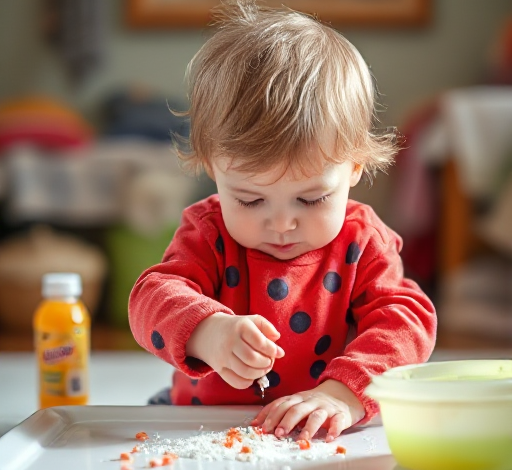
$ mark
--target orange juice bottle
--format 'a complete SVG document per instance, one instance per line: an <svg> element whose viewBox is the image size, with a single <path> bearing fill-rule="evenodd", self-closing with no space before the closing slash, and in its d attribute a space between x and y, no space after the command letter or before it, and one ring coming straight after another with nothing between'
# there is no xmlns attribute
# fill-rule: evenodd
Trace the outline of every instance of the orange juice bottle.
<svg viewBox="0 0 512 470"><path fill-rule="evenodd" d="M86 308L80 299L82 292L81 277L75 273L50 273L44 275L42 281L42 291L43 299L35 313L33 321L35 348L38 363L39 375L39 403L41 408L66 405L85 405L88 401L88 375L90 348L90 317Z"/></svg>

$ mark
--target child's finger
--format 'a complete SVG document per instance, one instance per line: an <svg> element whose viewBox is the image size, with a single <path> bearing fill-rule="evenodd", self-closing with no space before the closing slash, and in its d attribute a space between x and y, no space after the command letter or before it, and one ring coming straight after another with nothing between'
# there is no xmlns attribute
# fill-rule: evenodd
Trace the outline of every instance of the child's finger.
<svg viewBox="0 0 512 470"><path fill-rule="evenodd" d="M250 379L251 382L263 376L268 371L268 367L262 368L254 368L249 366L242 361L233 353L229 359L228 367L236 374L241 377L245 379Z"/></svg>
<svg viewBox="0 0 512 470"><path fill-rule="evenodd" d="M227 368L223 368L219 373L222 379L234 388L239 389L246 389L253 385L254 379L246 379L238 375L232 370Z"/></svg>
<svg viewBox="0 0 512 470"><path fill-rule="evenodd" d="M299 439L304 439L308 440L312 438L322 426L328 418L328 412L324 409L316 409L310 413L308 417L305 425L299 435Z"/></svg>
<svg viewBox="0 0 512 470"><path fill-rule="evenodd" d="M246 342L252 348L262 354L270 358L279 358L284 356L284 351L278 346L273 342L262 334L262 332L258 329L254 323L252 323L253 327L244 329L241 334L242 340Z"/></svg>
<svg viewBox="0 0 512 470"><path fill-rule="evenodd" d="M307 418L305 429L311 436L318 430L323 422L327 419L328 415L324 409L317 408L318 404L315 400L307 400L298 403L289 408L276 425L275 432L276 437L282 437L287 435L305 418Z"/></svg>
<svg viewBox="0 0 512 470"><path fill-rule="evenodd" d="M289 413L291 408L303 402L303 398L298 395L291 395L279 402L277 399L274 403L276 405L271 408L263 424L263 430L266 432L273 432L277 426L281 426L283 418ZM288 434L294 426L288 428L285 421L284 434ZM293 415L295 415L296 409L290 413L288 420L291 420ZM297 422L298 422L306 415L301 415Z"/></svg>
<svg viewBox="0 0 512 470"><path fill-rule="evenodd" d="M260 410L260 411L253 419L250 424L253 426L261 426L265 420L272 403L268 404Z"/></svg>
<svg viewBox="0 0 512 470"><path fill-rule="evenodd" d="M253 320L255 324L262 333L269 339L273 341L277 341L281 335L271 322L259 315L255 315Z"/></svg>
<svg viewBox="0 0 512 470"><path fill-rule="evenodd" d="M244 341L238 341L233 348L233 354L249 367L265 370L263 374L273 366L273 360L267 356L257 351Z"/></svg>
<svg viewBox="0 0 512 470"><path fill-rule="evenodd" d="M345 416L344 413L340 412L331 417L329 426L328 431L326 437L326 442L331 442L341 434L341 432L349 427L349 425Z"/></svg>
<svg viewBox="0 0 512 470"><path fill-rule="evenodd" d="M251 424L255 426L259 426L263 424L269 415L275 409L280 406L280 404L286 401L291 397L288 396L283 396L266 405L262 409L254 419Z"/></svg>

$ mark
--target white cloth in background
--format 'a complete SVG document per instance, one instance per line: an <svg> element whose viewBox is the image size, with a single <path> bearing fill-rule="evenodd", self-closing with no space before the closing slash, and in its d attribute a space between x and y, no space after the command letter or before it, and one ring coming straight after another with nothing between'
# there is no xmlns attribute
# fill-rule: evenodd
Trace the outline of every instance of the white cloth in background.
<svg viewBox="0 0 512 470"><path fill-rule="evenodd" d="M487 199L495 196L495 185L503 168L512 151L512 86L477 86L450 90L440 96L438 115L429 122L414 141L410 149L415 157L429 165L437 165L444 162L448 158L455 158L462 189L467 195L476 199Z"/></svg>
<svg viewBox="0 0 512 470"><path fill-rule="evenodd" d="M120 217L123 169L108 159L98 159L98 154L92 149L69 152L43 153L32 147L22 146L11 149L9 155L3 158L6 178L9 182L6 198L6 214L9 220L15 223L35 221L53 222L79 226L102 224L108 221L118 221Z"/></svg>
<svg viewBox="0 0 512 470"><path fill-rule="evenodd" d="M72 226L107 225L118 222L141 223L154 231L170 222L177 222L182 209L193 202L194 194L198 192L198 181L183 175L170 144L157 143L139 139L114 139L97 142L83 149L63 152L43 153L32 147L14 147L0 162L7 185L5 193L7 215L13 223L39 221L62 223Z"/></svg>
<svg viewBox="0 0 512 470"><path fill-rule="evenodd" d="M505 160L510 154L512 147L512 86L480 86L453 90L445 93L441 99L441 119L446 128L447 149L446 156L453 156L456 160L462 188L470 197L486 199L494 196L494 189L499 173L504 166Z"/></svg>

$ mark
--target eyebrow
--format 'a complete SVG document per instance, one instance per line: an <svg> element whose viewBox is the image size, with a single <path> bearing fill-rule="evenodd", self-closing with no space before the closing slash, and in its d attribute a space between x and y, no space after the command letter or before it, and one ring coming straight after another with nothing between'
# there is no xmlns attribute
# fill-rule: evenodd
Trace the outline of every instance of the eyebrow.
<svg viewBox="0 0 512 470"><path fill-rule="evenodd" d="M261 193L260 193L243 188L239 188L234 186L228 185L227 184L228 189L234 192L255 196L261 196Z"/></svg>
<svg viewBox="0 0 512 470"><path fill-rule="evenodd" d="M301 193L311 193L321 191L327 191L332 189L327 185L323 184L319 184L319 185L314 186L302 190Z"/></svg>
<svg viewBox="0 0 512 470"><path fill-rule="evenodd" d="M243 188L239 188L235 186L227 185L228 189L234 192L247 195L261 197L262 193ZM320 191L326 191L330 190L330 187L324 184L320 184L310 187L311 188L306 188L300 191L301 194L308 194Z"/></svg>

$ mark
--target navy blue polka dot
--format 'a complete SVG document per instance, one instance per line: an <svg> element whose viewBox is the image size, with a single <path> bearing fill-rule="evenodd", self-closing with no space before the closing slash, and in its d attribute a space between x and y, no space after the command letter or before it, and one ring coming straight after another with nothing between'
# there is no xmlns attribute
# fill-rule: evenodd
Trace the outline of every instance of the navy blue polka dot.
<svg viewBox="0 0 512 470"><path fill-rule="evenodd" d="M300 311L295 313L290 319L289 322L291 328L293 332L298 333L303 333L308 330L311 324L311 317L305 312Z"/></svg>
<svg viewBox="0 0 512 470"><path fill-rule="evenodd" d="M237 286L239 283L240 278L240 274L237 268L233 266L229 266L226 270L225 275L226 282L228 286L232 288Z"/></svg>
<svg viewBox="0 0 512 470"><path fill-rule="evenodd" d="M357 262L361 253L359 245L355 242L351 242L349 246L348 247L346 255L346 263L348 264L352 264Z"/></svg>
<svg viewBox="0 0 512 470"><path fill-rule="evenodd" d="M317 379L325 369L327 364L326 363L326 362L322 360L318 360L313 363L310 369L310 374L312 378Z"/></svg>
<svg viewBox="0 0 512 470"><path fill-rule="evenodd" d="M353 313L352 309L350 308L348 308L346 314L346 323L350 325L355 325L356 323Z"/></svg>
<svg viewBox="0 0 512 470"><path fill-rule="evenodd" d="M167 387L151 397L148 401L147 405L172 405L172 401L170 397L170 389L171 388Z"/></svg>
<svg viewBox="0 0 512 470"><path fill-rule="evenodd" d="M333 293L337 292L341 287L342 283L342 279L340 275L338 273L334 272L328 272L325 276L323 280L323 284L325 288L326 289L330 292Z"/></svg>
<svg viewBox="0 0 512 470"><path fill-rule="evenodd" d="M285 298L288 294L288 286L283 279L273 279L269 284L267 288L268 295L275 301L279 301Z"/></svg>
<svg viewBox="0 0 512 470"><path fill-rule="evenodd" d="M269 381L269 387L275 387L279 385L280 381L280 377L278 373L274 371L271 371L266 374L266 375Z"/></svg>
<svg viewBox="0 0 512 470"><path fill-rule="evenodd" d="M192 397L191 402L192 405L202 405L202 403L200 399L196 397Z"/></svg>
<svg viewBox="0 0 512 470"><path fill-rule="evenodd" d="M329 348L331 344L331 336L329 335L323 335L318 341L315 346L314 350L316 355L320 355L326 352Z"/></svg>
<svg viewBox="0 0 512 470"><path fill-rule="evenodd" d="M198 380L198 379L191 379L191 384L195 386L196 384L197 386Z"/></svg>
<svg viewBox="0 0 512 470"><path fill-rule="evenodd" d="M165 347L165 343L163 338L160 334L160 333L155 330L151 332L151 341L153 345L157 350L161 350Z"/></svg>
<svg viewBox="0 0 512 470"><path fill-rule="evenodd" d="M221 235L220 234L216 240L215 245L216 249L220 254L224 254L225 248L223 239Z"/></svg>

